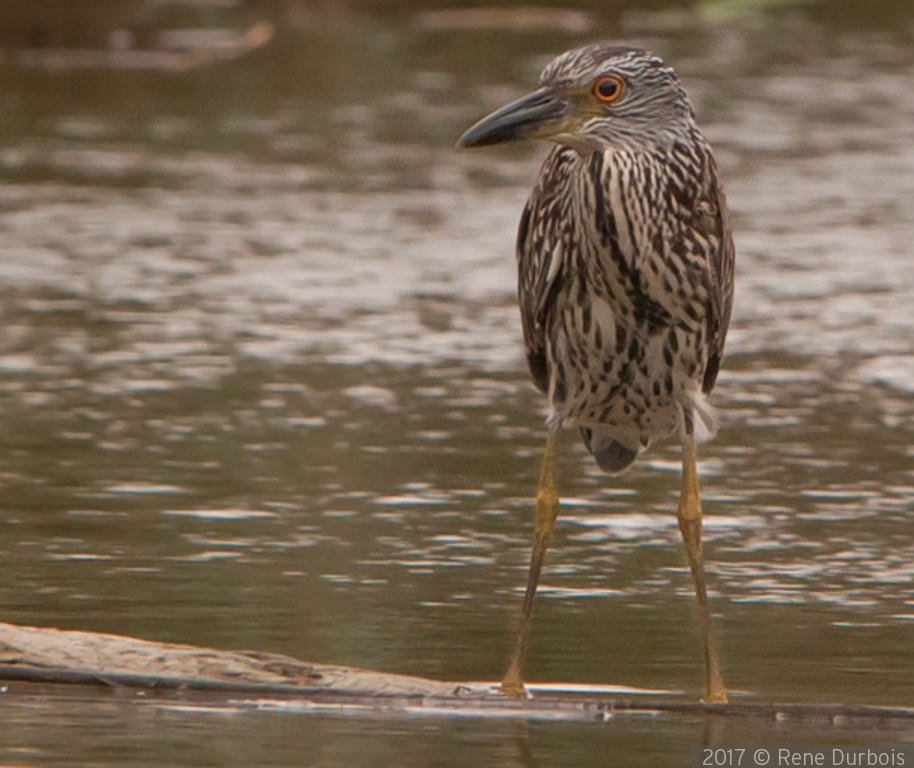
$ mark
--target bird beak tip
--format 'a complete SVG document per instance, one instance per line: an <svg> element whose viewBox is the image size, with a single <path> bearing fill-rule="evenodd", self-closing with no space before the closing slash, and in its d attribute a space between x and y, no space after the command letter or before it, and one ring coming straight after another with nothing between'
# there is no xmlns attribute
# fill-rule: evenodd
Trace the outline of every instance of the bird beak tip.
<svg viewBox="0 0 914 768"><path fill-rule="evenodd" d="M479 143L472 141L468 141L462 136L455 144L455 148L460 150L475 149L484 146L488 146L488 143Z"/></svg>
<svg viewBox="0 0 914 768"><path fill-rule="evenodd" d="M463 133L456 142L455 147L459 149L470 149L488 146L506 141L510 138L504 135L503 130L498 130L496 125L487 117L472 126Z"/></svg>

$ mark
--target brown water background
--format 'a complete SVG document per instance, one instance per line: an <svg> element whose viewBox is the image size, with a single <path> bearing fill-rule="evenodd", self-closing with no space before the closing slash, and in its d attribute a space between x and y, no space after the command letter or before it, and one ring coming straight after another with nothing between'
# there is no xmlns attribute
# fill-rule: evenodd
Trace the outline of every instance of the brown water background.
<svg viewBox="0 0 914 768"><path fill-rule="evenodd" d="M524 370L514 291L513 236L545 145L460 153L451 147L462 130L485 112L530 89L551 55L591 39L612 38L650 47L678 68L720 161L731 205L738 253L736 306L715 399L723 421L719 437L701 450L708 561L726 681L751 700L914 705L914 8L903 2L861 6L825 2L751 9L726 3L692 9L591 11L589 28L542 31L441 29L417 6L303 14L274 10L276 39L246 57L177 73L0 66L0 620L280 653L311 660L455 680L492 680L504 671L525 577L545 405ZM687 765L690 744L716 741L902 741L912 731L859 730L830 723L723 723L710 736L700 720L627 717L589 724L330 717L229 706L213 711L137 705L129 696L72 700L0 698L0 761L33 765L522 766L606 765ZM620 480L601 475L570 432L561 443L562 511L538 601L528 677L538 680L618 684L700 697L701 673L691 585L674 519L679 449L661 445Z"/></svg>

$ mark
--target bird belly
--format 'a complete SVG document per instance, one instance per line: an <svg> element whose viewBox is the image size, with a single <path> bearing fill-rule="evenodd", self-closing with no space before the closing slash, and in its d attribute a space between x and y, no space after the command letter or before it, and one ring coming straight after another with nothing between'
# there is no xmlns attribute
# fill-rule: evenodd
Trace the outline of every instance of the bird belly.
<svg viewBox="0 0 914 768"><path fill-rule="evenodd" d="M589 301L575 301L558 314L551 336L549 391L551 405L550 424L580 427L584 441L604 470L612 474L624 471L654 441L667 437L682 424L684 410L698 415L699 427L713 423L710 407L705 403L700 386L706 362L700 332L681 327L654 328L634 321L634 313L612 305L605 298L591 297Z"/></svg>

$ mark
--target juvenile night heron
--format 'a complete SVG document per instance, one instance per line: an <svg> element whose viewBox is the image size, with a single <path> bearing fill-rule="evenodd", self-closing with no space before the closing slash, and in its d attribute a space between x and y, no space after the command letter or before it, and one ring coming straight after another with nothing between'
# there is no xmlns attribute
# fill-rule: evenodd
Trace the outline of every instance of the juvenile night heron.
<svg viewBox="0 0 914 768"><path fill-rule="evenodd" d="M519 298L527 359L534 383L549 399L548 435L536 500L535 534L528 580L514 653L501 688L509 693L523 693L522 664L541 567L560 504L554 470L556 429L575 425L600 468L611 476L624 472L651 443L678 430L682 446L682 480L678 519L696 592L706 675L706 701L725 702L726 696L712 634L701 546L701 504L696 468L696 443L714 435L715 417L706 399L716 382L732 305L734 251L725 199L712 150L696 124L691 104L675 72L656 56L640 49L599 43L561 54L542 71L539 90L502 108L475 124L458 140L459 147L478 147L538 137L555 142L521 217L517 239Z"/></svg>

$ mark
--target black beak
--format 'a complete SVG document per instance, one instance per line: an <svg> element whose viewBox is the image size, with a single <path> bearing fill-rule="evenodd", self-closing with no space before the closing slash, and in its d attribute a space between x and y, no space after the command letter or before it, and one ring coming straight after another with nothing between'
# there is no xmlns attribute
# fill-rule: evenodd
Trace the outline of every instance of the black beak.
<svg viewBox="0 0 914 768"><path fill-rule="evenodd" d="M571 113L571 105L562 93L555 88L544 87L501 108L479 121L464 133L457 141L457 148L466 148L488 146L505 142L535 138L547 138L562 132L566 126Z"/></svg>

